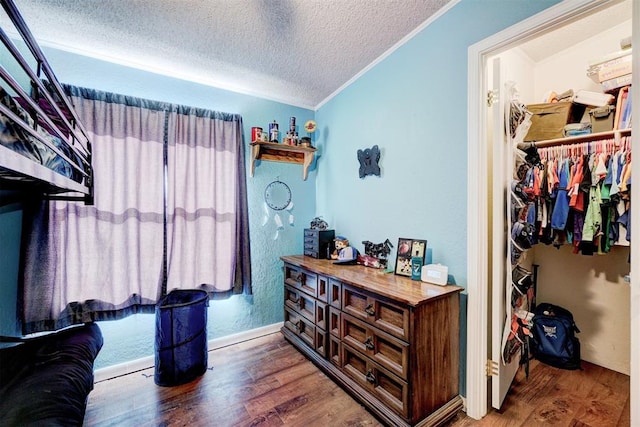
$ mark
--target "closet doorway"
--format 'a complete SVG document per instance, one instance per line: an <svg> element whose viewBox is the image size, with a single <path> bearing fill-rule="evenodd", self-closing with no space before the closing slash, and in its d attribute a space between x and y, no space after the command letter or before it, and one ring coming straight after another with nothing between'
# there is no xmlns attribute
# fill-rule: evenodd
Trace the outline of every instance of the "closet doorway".
<svg viewBox="0 0 640 427"><path fill-rule="evenodd" d="M493 283L504 284L504 273L500 276L499 262L491 258L492 247L506 246L506 227L504 222L496 219L504 213L499 210L499 206L504 206L504 191L493 191L494 178L500 180L507 172L505 166L506 155L504 145L494 143L491 138L492 130L502 128L498 116L503 112L493 114L487 100L493 81L492 70L502 68L494 62L494 58L533 39L559 30L569 24L612 7L628 7L633 28L640 28L640 7L636 4L631 12L633 2L582 0L570 2L563 2L470 47L468 72L469 85L468 198L468 253L467 370L467 414L474 418L481 418L490 406L499 406L500 402L495 402L497 393L491 393L491 385L501 384L503 394L510 383L513 372L507 372L501 362L492 357L491 347L492 335L495 343L496 327L492 322L491 312L495 305L492 300L492 291L505 293L499 289L493 289ZM640 399L640 351L640 297L639 280L632 275L629 290L629 306L628 327L630 331L629 360L629 371L631 378L631 402ZM631 265L640 265L640 241L631 238ZM631 405L631 423L640 422L640 410ZM640 46L640 35L637 30L632 35L634 46ZM640 200L640 189L632 187L632 199ZM632 217L632 229L638 230L638 214ZM632 143L632 149L639 150L640 144L637 137ZM640 121L637 116L633 120L633 127L640 129ZM637 91L633 96L633 104L638 105L639 97ZM633 75L633 83L638 87L639 73ZM638 54L633 57L634 66L638 71ZM640 168L637 164L633 167L635 174L639 173ZM584 61L597 58L598 54ZM506 253L502 264L506 265Z"/></svg>

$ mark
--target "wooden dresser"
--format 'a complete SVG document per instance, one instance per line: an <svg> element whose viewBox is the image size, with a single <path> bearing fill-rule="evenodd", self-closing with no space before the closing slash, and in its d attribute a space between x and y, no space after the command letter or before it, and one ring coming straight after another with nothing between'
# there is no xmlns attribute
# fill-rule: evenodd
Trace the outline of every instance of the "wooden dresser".
<svg viewBox="0 0 640 427"><path fill-rule="evenodd" d="M441 424L462 408L462 400L459 394L459 293L462 287L433 285L358 265L336 265L330 260L316 259L301 255L280 257L284 263L284 324L282 332L286 338L326 373L387 424L395 426L427 426Z"/></svg>

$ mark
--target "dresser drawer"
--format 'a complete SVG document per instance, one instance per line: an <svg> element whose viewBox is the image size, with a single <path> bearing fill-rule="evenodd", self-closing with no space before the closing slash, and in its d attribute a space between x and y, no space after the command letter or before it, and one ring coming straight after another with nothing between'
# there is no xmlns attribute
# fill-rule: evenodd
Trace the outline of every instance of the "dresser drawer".
<svg viewBox="0 0 640 427"><path fill-rule="evenodd" d="M321 275L317 275L317 299L325 303L328 303L329 281L327 277Z"/></svg>
<svg viewBox="0 0 640 427"><path fill-rule="evenodd" d="M342 283L335 279L329 279L328 301L327 302L333 307L340 309L342 308Z"/></svg>
<svg viewBox="0 0 640 427"><path fill-rule="evenodd" d="M316 352L322 356L323 358L327 358L328 337L326 332L316 327L315 334L315 342L314 344Z"/></svg>
<svg viewBox="0 0 640 427"><path fill-rule="evenodd" d="M304 229L304 237L305 243L308 242L317 242L319 238L319 234L316 230L312 229Z"/></svg>
<svg viewBox="0 0 640 427"><path fill-rule="evenodd" d="M285 306L284 311L284 327L288 329L294 333L304 341L310 348L315 349L315 328L312 322L309 321L303 317L297 312L289 307Z"/></svg>
<svg viewBox="0 0 640 427"><path fill-rule="evenodd" d="M314 297L317 297L317 276L316 274L285 263L284 272L285 283Z"/></svg>
<svg viewBox="0 0 640 427"><path fill-rule="evenodd" d="M365 322L343 313L342 318L341 338L344 343L348 344L352 347L403 379L407 380L409 377L409 354L410 348L408 344L391 335L378 330Z"/></svg>
<svg viewBox="0 0 640 427"><path fill-rule="evenodd" d="M338 338L340 338L341 334L341 318L342 314L340 310L339 310L334 307L329 307L329 332Z"/></svg>
<svg viewBox="0 0 640 427"><path fill-rule="evenodd" d="M408 418L408 410L409 384L349 346L343 342L342 345L342 368L343 372L383 402L391 409L404 418Z"/></svg>
<svg viewBox="0 0 640 427"><path fill-rule="evenodd" d="M406 307L401 306L385 300L375 295L354 287L342 283L342 310L347 313L399 338L408 341L409 335L410 310Z"/></svg>
<svg viewBox="0 0 640 427"><path fill-rule="evenodd" d="M328 337L328 350L329 352L328 357L331 363L338 368L342 368L342 344L338 338L330 334Z"/></svg>
<svg viewBox="0 0 640 427"><path fill-rule="evenodd" d="M323 331L327 331L328 323L328 309L327 304L323 303L319 301L314 301L315 305L315 312L314 321L317 328L321 328Z"/></svg>
<svg viewBox="0 0 640 427"><path fill-rule="evenodd" d="M303 292L288 285L285 285L285 305L290 308L296 311L306 319L315 323L316 313L316 300L312 297Z"/></svg>
<svg viewBox="0 0 640 427"><path fill-rule="evenodd" d="M314 258L319 258L319 254L318 251L314 250L314 248L309 248L305 246L304 251L304 255L307 256Z"/></svg>

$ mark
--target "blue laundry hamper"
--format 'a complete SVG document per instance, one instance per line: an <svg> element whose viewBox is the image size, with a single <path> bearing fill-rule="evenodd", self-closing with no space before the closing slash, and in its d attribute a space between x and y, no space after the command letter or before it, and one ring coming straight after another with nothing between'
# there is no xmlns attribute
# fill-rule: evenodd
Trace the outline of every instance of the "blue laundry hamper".
<svg viewBox="0 0 640 427"><path fill-rule="evenodd" d="M187 383L204 374L207 368L207 335L206 331L208 299L208 294L202 290L173 290L156 304L155 369L154 381L159 386L173 386Z"/></svg>

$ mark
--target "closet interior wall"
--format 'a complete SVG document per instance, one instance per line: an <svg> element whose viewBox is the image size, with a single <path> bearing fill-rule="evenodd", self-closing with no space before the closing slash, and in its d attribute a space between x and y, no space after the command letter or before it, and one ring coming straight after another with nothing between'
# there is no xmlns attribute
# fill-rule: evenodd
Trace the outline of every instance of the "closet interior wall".
<svg viewBox="0 0 640 427"><path fill-rule="evenodd" d="M572 311L581 332L578 336L581 342L582 359L621 373L630 375L630 286L624 279L629 273L629 247L615 246L609 254L588 256L573 253L570 244L559 248L538 244L526 252L524 266L539 264L537 302L550 302L564 307ZM620 40L631 35L632 28L631 19L625 22L613 22L607 31L592 36L566 50L554 54L539 62L533 62L519 47L499 55L508 72L506 78L516 82L521 100L526 104L542 103L550 90L560 93L568 89L579 90L601 91L599 85L586 76L586 70L590 61L620 49Z"/></svg>

